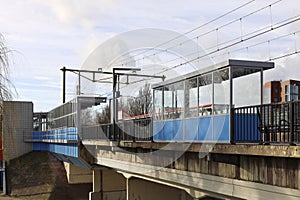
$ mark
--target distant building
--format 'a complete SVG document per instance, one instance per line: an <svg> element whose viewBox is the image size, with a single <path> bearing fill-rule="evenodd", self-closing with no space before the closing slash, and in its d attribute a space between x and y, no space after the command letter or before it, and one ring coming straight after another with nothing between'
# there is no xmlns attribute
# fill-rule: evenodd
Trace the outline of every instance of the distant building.
<svg viewBox="0 0 300 200"><path fill-rule="evenodd" d="M296 80L293 80L289 79L291 80L281 81L272 81L265 83L264 88L264 103L270 103L285 102L295 100L299 100L300 98L300 81Z"/></svg>

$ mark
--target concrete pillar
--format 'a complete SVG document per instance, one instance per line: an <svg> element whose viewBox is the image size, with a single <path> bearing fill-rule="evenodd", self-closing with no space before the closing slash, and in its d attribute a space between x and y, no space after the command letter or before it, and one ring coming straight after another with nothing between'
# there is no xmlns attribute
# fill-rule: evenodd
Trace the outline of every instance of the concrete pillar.
<svg viewBox="0 0 300 200"><path fill-rule="evenodd" d="M102 168L100 170L99 168L93 170L93 191L89 193L89 200L102 200L106 199L113 200L125 200L126 198L126 180L123 176L123 175L118 173L114 170Z"/></svg>
<svg viewBox="0 0 300 200"><path fill-rule="evenodd" d="M103 184L102 180L103 180L102 174L102 170L98 169L93 169L93 191L89 193L89 200L102 200L103 198Z"/></svg>
<svg viewBox="0 0 300 200"><path fill-rule="evenodd" d="M183 190L165 185L141 179L135 178L129 178L131 179L127 179L127 200L143 199L144 200L154 200L152 199L159 200L171 199L174 200L194 200L194 198L192 197Z"/></svg>
<svg viewBox="0 0 300 200"><path fill-rule="evenodd" d="M88 170L69 163L64 162L64 166L67 174L68 183L71 184L88 183L92 183L92 176L93 178L92 171L90 170Z"/></svg>
<svg viewBox="0 0 300 200"><path fill-rule="evenodd" d="M129 188L129 179L131 178L126 178L126 200L129 200L129 191L130 193Z"/></svg>

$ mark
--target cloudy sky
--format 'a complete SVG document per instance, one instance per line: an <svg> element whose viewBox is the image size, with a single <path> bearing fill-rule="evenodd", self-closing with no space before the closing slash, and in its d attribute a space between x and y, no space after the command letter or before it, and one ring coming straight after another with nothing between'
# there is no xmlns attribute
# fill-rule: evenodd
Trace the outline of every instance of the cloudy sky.
<svg viewBox="0 0 300 200"><path fill-rule="evenodd" d="M188 0L184 1L178 0L169 1L155 0L132 1L118 0L50 0L46 1L40 0L0 0L1 4L0 11L0 33L4 36L6 44L13 51L10 56L11 66L11 78L18 92L16 99L21 100L34 101L34 111L47 111L60 104L62 100L61 89L62 75L59 69L63 66L79 69L93 50L111 37L132 30L147 28L167 29L180 33L184 33L209 21L249 1L235 0L222 1L218 0ZM292 0L284 0L273 7L271 18L268 10L248 22L249 26L243 28L242 32L247 28L257 28L259 23L264 20L274 21L294 16L300 14L300 4ZM283 79L287 78L300 78L300 74L295 72L298 62L298 56L293 56L278 62L278 70L270 73L269 78ZM254 11L275 1L252 1L248 6L218 21L219 24L210 24L208 29L217 27L231 20L241 17L247 12ZM290 33L297 30L300 24L295 24L284 31ZM74 77L68 76L69 83L75 81ZM283 48L293 48L289 45L294 45L293 41ZM68 93L72 92L74 88L68 88ZM284 34L279 31L277 35Z"/></svg>

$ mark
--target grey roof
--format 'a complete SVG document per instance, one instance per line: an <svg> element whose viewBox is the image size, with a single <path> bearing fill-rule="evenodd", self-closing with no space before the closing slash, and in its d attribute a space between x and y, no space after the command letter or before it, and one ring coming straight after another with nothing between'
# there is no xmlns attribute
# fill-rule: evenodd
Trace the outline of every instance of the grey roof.
<svg viewBox="0 0 300 200"><path fill-rule="evenodd" d="M264 70L266 70L274 68L274 62L253 61L249 60L244 60L228 59L228 60L209 66L184 75L180 76L161 82L152 85L152 88L156 88L161 86L166 85L188 79L199 75L204 74L221 69L227 67L231 67L250 68L260 68Z"/></svg>

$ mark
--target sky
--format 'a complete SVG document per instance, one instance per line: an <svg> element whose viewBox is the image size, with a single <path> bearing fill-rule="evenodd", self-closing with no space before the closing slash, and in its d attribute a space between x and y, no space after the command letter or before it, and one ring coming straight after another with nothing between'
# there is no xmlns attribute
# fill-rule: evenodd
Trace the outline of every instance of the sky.
<svg viewBox="0 0 300 200"><path fill-rule="evenodd" d="M171 30L182 34L194 28L206 23L249 1L235 0L228 0L224 1L216 0L188 0L184 1L178 0L169 1L165 0L90 0L86 1L80 0L0 0L1 4L0 11L0 32L5 39L5 44L13 51L10 55L11 79L18 93L14 98L15 100L30 101L34 102L34 111L48 111L62 103L62 74L60 70L63 66L76 69L80 69L94 49L114 36L133 30L149 28ZM247 26L236 32L245 31L259 27L263 21L276 21L300 14L300 4L293 0L284 0L273 7L271 20L268 11L248 19ZM275 61L278 67L267 75L267 79L284 79L289 78L300 79L300 74L298 69L300 61L299 56L295 55L288 58ZM222 18L216 23L209 24L207 30L217 27L233 19L239 18L249 11L258 9L275 1L267 0L254 1L246 7L226 17ZM277 50L283 51L300 47L297 34L295 34L295 42L283 40L278 43L283 48L273 47ZM279 30L270 37L279 36L285 33L289 33L300 30L300 23L295 23L285 30ZM74 90L74 84L76 77L68 74L67 90L69 97ZM227 30L227 34L221 32L218 39L229 37L232 30ZM268 53L265 49L257 54ZM276 53L275 49L271 54Z"/></svg>

